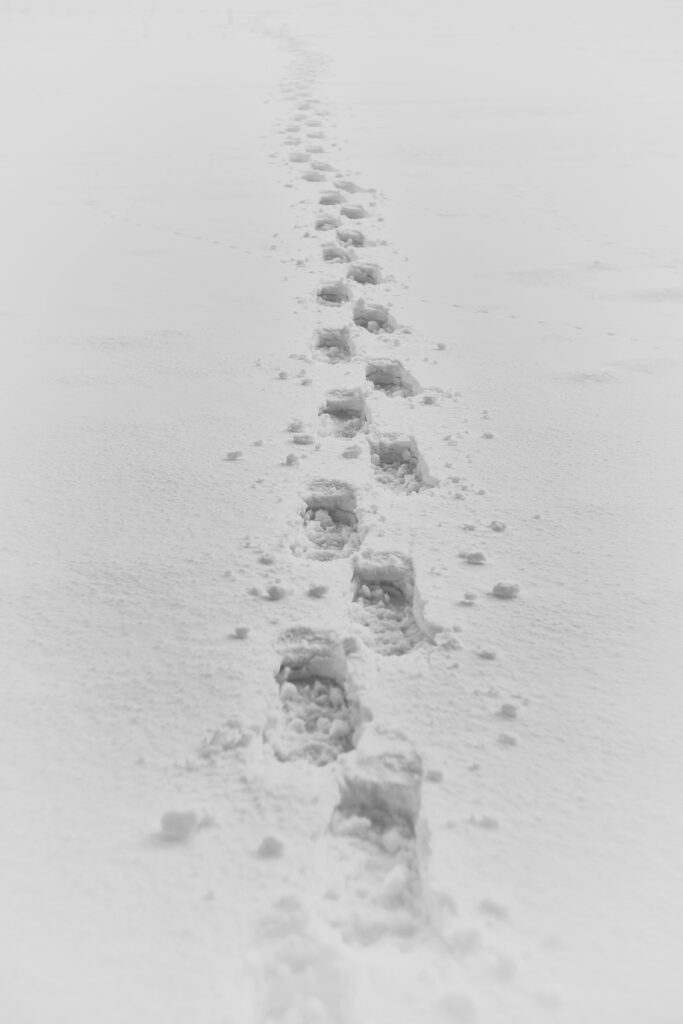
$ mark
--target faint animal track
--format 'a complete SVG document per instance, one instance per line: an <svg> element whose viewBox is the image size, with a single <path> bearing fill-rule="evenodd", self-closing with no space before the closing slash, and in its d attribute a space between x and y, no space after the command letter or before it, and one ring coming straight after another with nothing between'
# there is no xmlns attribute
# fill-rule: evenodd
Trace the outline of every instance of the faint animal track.
<svg viewBox="0 0 683 1024"><path fill-rule="evenodd" d="M381 282L381 271L379 265L372 263L362 263L358 262L352 264L348 270L348 277L360 284L369 284L376 285Z"/></svg>
<svg viewBox="0 0 683 1024"><path fill-rule="evenodd" d="M325 766L354 747L361 717L358 701L350 692L346 657L342 643L334 634L305 627L295 627L280 635L281 662L275 678L278 685L283 714L279 721L266 729L266 738L280 761L303 759L317 766Z"/></svg>
<svg viewBox="0 0 683 1024"><path fill-rule="evenodd" d="M362 248L368 244L366 237L360 229L348 228L344 227L337 230L337 237L342 243L349 244L357 248Z"/></svg>
<svg viewBox="0 0 683 1024"><path fill-rule="evenodd" d="M345 263L351 261L351 256L348 250L342 246L332 244L324 245L322 252L324 262L334 262Z"/></svg>
<svg viewBox="0 0 683 1024"><path fill-rule="evenodd" d="M366 418L365 397L360 387L344 389L337 389L329 391L320 410L320 422L321 432L330 433L347 438L353 437L365 427Z"/></svg>
<svg viewBox="0 0 683 1024"><path fill-rule="evenodd" d="M372 635L372 645L382 655L403 655L414 648L425 639L413 610L416 600L416 592L412 560L407 556L395 551L377 552L367 550L354 557L353 581L354 593L353 617Z"/></svg>
<svg viewBox="0 0 683 1024"><path fill-rule="evenodd" d="M353 353L350 330L345 326L340 328L322 327L317 329L315 341L315 353L329 362L338 362L351 360Z"/></svg>
<svg viewBox="0 0 683 1024"><path fill-rule="evenodd" d="M350 295L347 284L343 279L331 282L325 282L318 288L317 293L318 300L323 303L329 305L340 305L350 300Z"/></svg>
<svg viewBox="0 0 683 1024"><path fill-rule="evenodd" d="M371 439L371 458L378 481L394 490L413 494L432 482L428 475L414 439L408 435L391 432L377 435Z"/></svg>
<svg viewBox="0 0 683 1024"><path fill-rule="evenodd" d="M392 333L396 328L396 321L385 306L378 304L368 304L363 299L359 299L354 306L353 319L356 324L374 333L381 331Z"/></svg>
<svg viewBox="0 0 683 1024"><path fill-rule="evenodd" d="M366 378L376 390L380 391L389 396L398 396L409 397L418 394L421 389L418 382L405 368L399 360L391 359L375 359L368 362L366 366Z"/></svg>
<svg viewBox="0 0 683 1024"><path fill-rule="evenodd" d="M347 557L358 548L360 541L356 508L356 492L347 482L331 479L319 479L313 481L305 498L302 514L303 528L303 541L294 545L295 552L323 561Z"/></svg>

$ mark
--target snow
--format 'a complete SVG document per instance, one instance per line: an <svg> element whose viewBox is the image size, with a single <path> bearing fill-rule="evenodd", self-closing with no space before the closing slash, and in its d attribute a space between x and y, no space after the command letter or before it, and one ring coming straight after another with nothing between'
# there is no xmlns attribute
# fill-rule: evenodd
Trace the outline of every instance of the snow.
<svg viewBox="0 0 683 1024"><path fill-rule="evenodd" d="M544 5L535 0L267 3L115 5L34 0L2 9L2 255L1 431L2 661L2 1021L306 1024L474 1022L485 1024L679 1024L683 943L681 612L683 377L680 329L681 10L665 0Z"/></svg>

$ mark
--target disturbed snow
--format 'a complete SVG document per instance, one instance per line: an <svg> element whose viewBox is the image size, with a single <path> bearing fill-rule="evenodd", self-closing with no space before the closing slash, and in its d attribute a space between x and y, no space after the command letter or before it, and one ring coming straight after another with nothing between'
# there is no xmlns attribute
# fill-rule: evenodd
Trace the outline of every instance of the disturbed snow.
<svg viewBox="0 0 683 1024"><path fill-rule="evenodd" d="M538 4L347 4L156 11L10 10L2 49L10 95L0 193L6 231L2 415L4 596L2 773L6 788L0 893L4 920L2 1018L25 1022L406 1022L674 1024L680 1011L681 871L681 473L680 240L676 235L682 82L671 44L679 13L664 4L632 4L615 19L607 2L548 12Z"/></svg>

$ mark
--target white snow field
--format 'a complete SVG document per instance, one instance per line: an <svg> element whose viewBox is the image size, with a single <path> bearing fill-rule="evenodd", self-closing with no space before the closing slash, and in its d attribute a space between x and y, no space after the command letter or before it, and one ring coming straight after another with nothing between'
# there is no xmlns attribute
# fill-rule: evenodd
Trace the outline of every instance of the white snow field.
<svg viewBox="0 0 683 1024"><path fill-rule="evenodd" d="M552 4L531 0L232 3L115 5L27 1L0 6L0 266L1 634L0 1022L38 1024L680 1024L683 1012L683 639L683 383L682 332L683 11L665 0Z"/></svg>

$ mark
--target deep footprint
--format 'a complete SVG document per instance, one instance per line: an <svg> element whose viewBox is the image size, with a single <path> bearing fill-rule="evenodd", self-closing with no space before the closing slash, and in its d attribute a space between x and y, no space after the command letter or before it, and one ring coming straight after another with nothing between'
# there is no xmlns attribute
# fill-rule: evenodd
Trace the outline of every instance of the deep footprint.
<svg viewBox="0 0 683 1024"><path fill-rule="evenodd" d="M404 655L423 641L424 637L413 611L416 596L413 565L410 558L398 552L374 552L368 551L356 556L353 574L353 616L369 633L372 644L378 652L384 655Z"/></svg>
<svg viewBox="0 0 683 1024"><path fill-rule="evenodd" d="M319 413L321 432L347 438L353 437L364 428L366 421L365 397L361 389L357 387L346 389L335 389L328 393Z"/></svg>
<svg viewBox="0 0 683 1024"><path fill-rule="evenodd" d="M366 368L366 378L373 386L377 390L391 397L409 397L418 394L421 389L418 382L405 368L400 361L393 359L376 359L368 362Z"/></svg>
<svg viewBox="0 0 683 1024"><path fill-rule="evenodd" d="M338 280L336 281L323 283L318 289L317 294L318 300L322 303L328 305L340 305L350 300L350 295L348 287L344 280Z"/></svg>
<svg viewBox="0 0 683 1024"><path fill-rule="evenodd" d="M354 489L348 484L338 480L320 479L313 482L306 497L302 514L303 528L303 543L294 545L294 550L316 560L326 561L348 557L358 548L360 541L356 508L356 497Z"/></svg>
<svg viewBox="0 0 683 1024"><path fill-rule="evenodd" d="M393 490L408 494L418 492L429 482L423 462L419 454L415 440L407 435L393 432L375 436L371 442L371 458L376 478L379 482Z"/></svg>
<svg viewBox="0 0 683 1024"><path fill-rule="evenodd" d="M337 237L340 242L351 245L357 248L362 248L368 244L366 237L360 229L344 228L340 227L337 231Z"/></svg>
<svg viewBox="0 0 683 1024"><path fill-rule="evenodd" d="M348 263L351 259L351 255L347 249L339 245L330 244L324 246L322 251L323 259L326 262Z"/></svg>
<svg viewBox="0 0 683 1024"><path fill-rule="evenodd" d="M321 231L333 229L339 227L339 218L331 214L325 214L318 217L315 222L315 229Z"/></svg>
<svg viewBox="0 0 683 1024"><path fill-rule="evenodd" d="M280 636L281 661L275 679L278 686L282 709L282 716L266 730L266 738L280 761L304 760L319 767L329 764L342 754L353 749L360 721L359 702L350 694L346 658L342 642L334 634L305 627L295 627Z"/></svg>
<svg viewBox="0 0 683 1024"><path fill-rule="evenodd" d="M416 833L420 811L423 769L421 759L402 734L365 729L357 750L345 757L340 784L340 798L330 824L330 833L340 852L339 844L351 843L360 856L344 857L344 862L351 865L351 875L344 879L347 899L340 904L338 924L348 940L366 945L387 936L411 936L420 928L423 916L423 895ZM346 909L350 901L351 913Z"/></svg>
<svg viewBox="0 0 683 1024"><path fill-rule="evenodd" d="M318 357L332 363L348 361L353 357L350 330L346 326L338 328L322 327L316 331L315 344L315 352Z"/></svg>
<svg viewBox="0 0 683 1024"><path fill-rule="evenodd" d="M366 303L363 299L359 299L354 306L353 319L357 325L373 333L383 332L392 333L396 328L396 322L387 307L380 304Z"/></svg>
<svg viewBox="0 0 683 1024"><path fill-rule="evenodd" d="M355 262L349 267L348 274L349 278L360 284L367 285L378 285L381 281L381 272L380 267L376 264Z"/></svg>

